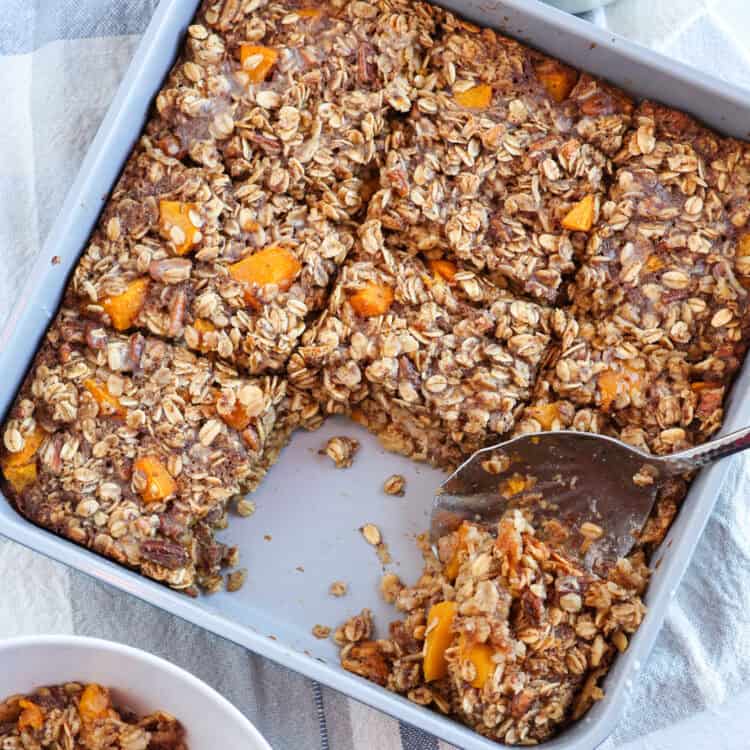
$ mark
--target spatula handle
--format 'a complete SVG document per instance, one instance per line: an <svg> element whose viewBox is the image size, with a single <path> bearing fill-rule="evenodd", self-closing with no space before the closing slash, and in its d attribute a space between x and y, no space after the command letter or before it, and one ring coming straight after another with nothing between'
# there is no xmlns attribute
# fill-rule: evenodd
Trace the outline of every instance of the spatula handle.
<svg viewBox="0 0 750 750"><path fill-rule="evenodd" d="M673 466L678 471L697 469L723 458L750 448L750 426L724 436L717 438L699 446L665 457L666 462Z"/></svg>

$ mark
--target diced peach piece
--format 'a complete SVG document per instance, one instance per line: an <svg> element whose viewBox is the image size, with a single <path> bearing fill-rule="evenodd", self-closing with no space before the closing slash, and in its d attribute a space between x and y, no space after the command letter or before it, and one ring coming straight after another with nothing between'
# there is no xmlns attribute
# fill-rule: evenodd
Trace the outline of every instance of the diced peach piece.
<svg viewBox="0 0 750 750"><path fill-rule="evenodd" d="M16 492L20 492L37 479L37 470L35 456L47 434L43 429L37 427L30 435L25 436L25 444L21 451L14 453L7 453L0 462L3 474Z"/></svg>
<svg viewBox="0 0 750 750"><path fill-rule="evenodd" d="M141 493L144 501L148 503L161 501L175 493L177 484L162 462L156 456L144 456L134 462L134 471L142 473L146 481L145 486Z"/></svg>
<svg viewBox="0 0 750 750"><path fill-rule="evenodd" d="M200 229L194 222L196 220L200 221L197 204L175 201L161 200L159 204L160 212L160 225L163 232L173 243L177 254L183 255L189 252L195 243Z"/></svg>
<svg viewBox="0 0 750 750"><path fill-rule="evenodd" d="M488 644L480 643L468 644L466 638L462 635L459 640L459 649L460 659L471 661L475 668L476 674L475 678L469 683L474 687L480 689L483 687L487 680L494 672L496 665L492 658L495 650Z"/></svg>
<svg viewBox="0 0 750 750"><path fill-rule="evenodd" d="M455 580L458 575L460 569L462 553L466 550L467 544L466 540L470 524L462 523L458 530L458 539L455 549L451 558L444 567L444 574L451 582Z"/></svg>
<svg viewBox="0 0 750 750"><path fill-rule="evenodd" d="M272 245L247 256L229 267L230 276L237 281L259 286L274 284L283 292L289 289L301 268L301 264L290 250L284 247ZM260 305L252 289L247 289L245 296L246 302L256 308Z"/></svg>
<svg viewBox="0 0 750 750"><path fill-rule="evenodd" d="M122 405L119 399L109 393L107 386L90 379L83 381L84 386L97 402L100 408L100 413L104 416L109 416L126 417L127 411Z"/></svg>
<svg viewBox="0 0 750 750"><path fill-rule="evenodd" d="M137 316L146 300L149 284L149 278L141 278L130 281L124 293L106 298L102 301L102 306L110 318L113 326L119 331L123 331L132 327Z"/></svg>
<svg viewBox="0 0 750 750"><path fill-rule="evenodd" d="M111 706L109 691L97 684L91 683L86 686L80 698L79 709L82 720L86 724L91 724L100 719L106 718L108 716Z"/></svg>
<svg viewBox="0 0 750 750"><path fill-rule="evenodd" d="M367 282L364 287L353 294L349 297L349 301L357 314L363 317L372 317L385 314L390 308L394 299L394 292L390 287L384 284L373 282Z"/></svg>
<svg viewBox="0 0 750 750"><path fill-rule="evenodd" d="M27 699L23 698L18 702L22 709L21 713L18 719L17 726L19 731L29 728L40 730L44 727L44 715L42 709L38 705Z"/></svg>
<svg viewBox="0 0 750 750"><path fill-rule="evenodd" d="M742 258L750 256L750 232L742 235L738 241L737 256Z"/></svg>
<svg viewBox="0 0 750 750"><path fill-rule="evenodd" d="M265 80L278 59L279 54L277 50L270 47L247 44L241 45L240 57L243 70L246 72L251 83L260 83Z"/></svg>
<svg viewBox="0 0 750 750"><path fill-rule="evenodd" d="M3 468L10 466L21 466L30 463L47 435L47 433L37 426L33 432L24 436L24 446L21 451L13 453L7 453L2 462Z"/></svg>
<svg viewBox="0 0 750 750"><path fill-rule="evenodd" d="M322 9L313 7L307 7L309 8L304 8L294 11L297 16L304 19L316 19L322 17Z"/></svg>
<svg viewBox="0 0 750 750"><path fill-rule="evenodd" d="M551 98L560 103L567 99L575 85L578 79L578 72L574 69L559 62L550 60L540 63L536 68L536 72L537 76Z"/></svg>
<svg viewBox="0 0 750 750"><path fill-rule="evenodd" d="M663 269L665 265L663 260L659 256L655 255L650 255L646 260L643 267L643 270L648 273L655 273Z"/></svg>
<svg viewBox="0 0 750 750"><path fill-rule="evenodd" d="M457 267L453 262L442 259L429 260L429 267L437 277L439 277L447 282L451 282L457 272Z"/></svg>
<svg viewBox="0 0 750 750"><path fill-rule="evenodd" d="M528 414L538 422L543 430L551 430L556 421L560 418L560 413L558 404L555 402L551 403L528 407Z"/></svg>
<svg viewBox="0 0 750 750"><path fill-rule="evenodd" d="M492 98L492 87L487 84L479 84L466 90L454 93L454 101L458 104L469 109L483 110L489 108Z"/></svg>
<svg viewBox="0 0 750 750"><path fill-rule="evenodd" d="M595 199L593 195L587 195L581 200L567 213L562 222L563 227L571 231L577 231L588 232L593 227L595 208Z"/></svg>
<svg viewBox="0 0 750 750"><path fill-rule="evenodd" d="M599 374L597 382L600 393L600 405L603 411L607 412L616 401L619 395L627 392L632 396L641 388L641 375L635 370L627 368L625 370L617 372L610 369L606 370Z"/></svg>
<svg viewBox="0 0 750 750"><path fill-rule="evenodd" d="M453 637L452 627L457 608L456 603L452 601L443 601L432 606L429 611L427 622L427 635L425 641L423 667L425 681L429 682L446 677L448 667L445 657L445 653L452 643Z"/></svg>
<svg viewBox="0 0 750 750"><path fill-rule="evenodd" d="M613 370L606 370L599 374L597 383L600 393L600 403L601 407L605 412L609 410L612 404L617 398L621 383L621 379Z"/></svg>
<svg viewBox="0 0 750 750"><path fill-rule="evenodd" d="M11 485L16 492L20 493L28 486L34 483L37 478L37 470L36 463L29 463L24 465L7 467L3 469L3 473L6 479Z"/></svg>

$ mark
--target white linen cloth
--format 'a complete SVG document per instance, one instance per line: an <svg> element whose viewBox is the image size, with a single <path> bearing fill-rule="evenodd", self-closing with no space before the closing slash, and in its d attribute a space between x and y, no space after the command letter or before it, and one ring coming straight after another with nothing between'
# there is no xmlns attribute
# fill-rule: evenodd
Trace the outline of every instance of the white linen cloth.
<svg viewBox="0 0 750 750"><path fill-rule="evenodd" d="M156 0L0 0L0 100L5 104L0 132L0 328L5 323L79 165L156 4ZM171 659L219 689L256 723L276 749L447 750L445 744L138 601L0 538L0 637L40 633L80 633L127 642ZM715 511L672 606L655 649L642 672L620 725L605 747L631 750L681 748L746 749L748 741L743 719L750 707L750 517L748 507L749 459L735 458ZM750 7L746 0L624 0L587 15L592 22L750 88ZM294 705L293 718L284 711Z"/></svg>

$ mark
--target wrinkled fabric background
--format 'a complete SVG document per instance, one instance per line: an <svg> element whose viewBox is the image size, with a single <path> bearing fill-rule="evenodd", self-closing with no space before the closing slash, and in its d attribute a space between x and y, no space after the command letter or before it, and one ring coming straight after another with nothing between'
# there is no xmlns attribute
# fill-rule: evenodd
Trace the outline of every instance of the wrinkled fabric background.
<svg viewBox="0 0 750 750"><path fill-rule="evenodd" d="M0 328L7 321L29 269L36 260L49 229L158 0L0 0L0 101L4 103L0 142ZM224 694L257 724L276 750L402 750L447 750L447 745L221 639L25 549L0 537L0 637L45 633L73 633L109 638L149 650L191 671ZM604 747L632 750L679 748L748 748L744 716L750 708L750 517L747 499L750 476L748 459L735 458L715 511L671 607L667 621L618 728ZM593 22L750 89L750 6L746 0L624 0L586 16Z"/></svg>

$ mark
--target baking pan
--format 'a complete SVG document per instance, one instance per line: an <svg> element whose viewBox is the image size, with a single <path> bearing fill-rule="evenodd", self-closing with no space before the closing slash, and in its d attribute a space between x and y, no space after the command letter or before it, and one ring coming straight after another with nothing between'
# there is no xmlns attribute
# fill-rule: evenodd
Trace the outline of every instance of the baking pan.
<svg viewBox="0 0 750 750"><path fill-rule="evenodd" d="M316 433L298 433L254 498L259 511L250 519L235 518L222 538L240 546L249 577L242 591L191 599L152 582L28 523L5 502L0 502L0 534L76 568L468 750L486 750L498 746L457 723L340 669L333 642L316 640L310 632L315 623L334 626L363 607L371 607L381 629L394 617L393 609L381 602L377 589L382 570L373 549L363 541L357 529L367 522L378 524L395 562L391 568L407 581L414 581L422 568L413 537L427 527L432 494L442 477L439 472L382 451L374 439L352 423L334 418ZM149 104L174 59L182 37L198 5L198 0L162 0L87 156L8 325L0 335L0 413L6 413L60 299L66 281L147 115ZM607 78L638 95L652 97L687 110L726 133L742 136L750 120L750 97L740 89L672 61L533 0L455 0L443 4L477 22L490 25L581 68ZM613 730L664 619L670 601L711 512L727 467L726 461L703 471L691 488L684 505L654 561L660 561L647 594L648 614L626 653L619 657L605 684L606 695L583 720L546 745L550 748L592 750ZM355 435L364 444L352 469L338 471L316 451L333 434ZM750 401L736 397L750 386L750 375L745 365L730 397L724 431L750 424ZM381 492L384 479L394 472L407 477L406 498L394 498ZM337 579L348 582L350 594L337 600L327 595L328 585Z"/></svg>

